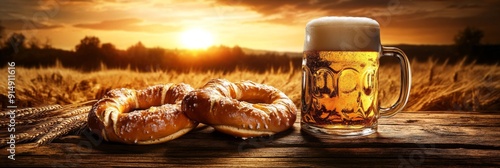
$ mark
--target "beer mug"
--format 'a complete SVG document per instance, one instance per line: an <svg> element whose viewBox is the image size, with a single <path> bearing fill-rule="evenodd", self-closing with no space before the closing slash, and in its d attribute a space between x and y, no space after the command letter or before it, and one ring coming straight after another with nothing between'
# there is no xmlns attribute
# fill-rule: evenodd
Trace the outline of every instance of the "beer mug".
<svg viewBox="0 0 500 168"><path fill-rule="evenodd" d="M369 18L359 17L323 17L309 21L306 26L306 31L302 67L303 72L301 94L301 129L306 132L314 134L357 135L368 135L377 131L378 118L392 116L403 109L409 96L411 81L411 73L409 61L405 54L398 48L381 46L380 37L380 27L377 21ZM401 86L399 98L395 104L387 108L379 108L378 91L378 80L379 60L380 56L389 56L398 58L401 66Z"/></svg>

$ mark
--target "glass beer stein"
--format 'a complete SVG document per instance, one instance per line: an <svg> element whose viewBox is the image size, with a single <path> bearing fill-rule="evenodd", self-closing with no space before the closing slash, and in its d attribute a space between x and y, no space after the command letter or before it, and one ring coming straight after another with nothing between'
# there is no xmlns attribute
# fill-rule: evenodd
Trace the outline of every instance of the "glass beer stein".
<svg viewBox="0 0 500 168"><path fill-rule="evenodd" d="M381 46L380 37L380 26L374 19L359 17L323 17L309 21L306 26L306 31L302 67L303 72L301 94L301 129L306 132L314 134L357 135L368 135L377 131L378 117L389 117L402 110L408 100L411 82L411 74L409 61L405 54L397 48ZM401 67L401 88L399 98L395 104L386 108L379 107L378 92L378 79L379 59L382 56L398 57Z"/></svg>

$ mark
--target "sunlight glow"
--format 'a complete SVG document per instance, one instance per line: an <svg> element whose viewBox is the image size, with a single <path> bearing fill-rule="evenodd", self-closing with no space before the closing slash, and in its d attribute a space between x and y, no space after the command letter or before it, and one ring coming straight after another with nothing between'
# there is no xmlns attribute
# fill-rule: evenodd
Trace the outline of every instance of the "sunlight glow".
<svg viewBox="0 0 500 168"><path fill-rule="evenodd" d="M213 45L214 40L213 35L209 32L203 29L197 28L192 28L194 29L190 29L186 30L181 34L180 39L183 46L189 49L203 49L207 48L212 45Z"/></svg>

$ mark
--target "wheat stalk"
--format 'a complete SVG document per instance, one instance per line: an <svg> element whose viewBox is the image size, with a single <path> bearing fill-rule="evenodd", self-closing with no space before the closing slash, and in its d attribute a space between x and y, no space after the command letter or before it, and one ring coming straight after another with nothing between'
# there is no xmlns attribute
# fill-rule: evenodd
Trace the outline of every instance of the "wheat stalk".
<svg viewBox="0 0 500 168"><path fill-rule="evenodd" d="M50 132L52 127L53 127L59 123L63 122L64 120L64 118L54 118L56 119L49 120L45 122L41 123L27 131L24 133L27 133L26 137L27 139L25 140L32 140L42 135L46 134ZM23 141L22 137L21 139L20 137L18 141Z"/></svg>
<svg viewBox="0 0 500 168"><path fill-rule="evenodd" d="M16 120L15 124L17 125L32 124L41 122L46 121L52 119L50 118L41 118L37 119L30 119ZM3 127L7 127L10 123L9 119L4 121L0 121L0 128Z"/></svg>
<svg viewBox="0 0 500 168"><path fill-rule="evenodd" d="M34 113L48 109L47 107L50 106L61 106L59 105L47 105L49 106L36 107L32 107L26 108L16 109L12 112L12 110L8 110L2 111L0 113L0 117L5 117L10 115L11 113L15 113L17 118L20 114L22 118L23 115L28 115L28 113Z"/></svg>
<svg viewBox="0 0 500 168"><path fill-rule="evenodd" d="M42 117L53 117L57 116L61 114L66 114L65 116L61 116L61 117L65 117L75 115L81 113L77 111L75 113L74 109L79 107L84 106L91 104L93 104L98 100L91 100L89 101L88 101L80 103L67 105L61 108L56 110L51 113L39 113L30 117L30 118L35 117L39 118ZM87 111L88 112L90 109ZM70 111L72 112L67 112Z"/></svg>
<svg viewBox="0 0 500 168"><path fill-rule="evenodd" d="M63 108L62 107L62 106L57 104L55 105L49 105L40 107L36 107L19 109L14 110L15 116L17 118L22 118L31 117L31 118L42 115L55 110ZM10 115L10 110L6 110L8 111L4 111L0 112L0 117L4 117Z"/></svg>
<svg viewBox="0 0 500 168"><path fill-rule="evenodd" d="M90 105L86 106L85 106L77 108L66 113L62 113L62 114L55 117L60 117L65 118L78 115L81 114L85 114L83 113L87 114L92 108L92 106Z"/></svg>
<svg viewBox="0 0 500 168"><path fill-rule="evenodd" d="M16 125L31 124L37 124L37 123L53 119L64 118L65 118L77 115L84 113L88 113L91 110L92 106L88 105L90 106L87 106L79 107L73 110L71 110L68 112L55 112L54 111L55 115L51 117L45 117L33 119L30 119L16 120ZM10 123L9 119L5 121L0 121L0 127L5 127L9 125ZM65 108L61 109L58 111L65 111Z"/></svg>
<svg viewBox="0 0 500 168"><path fill-rule="evenodd" d="M55 119L49 120L41 123L37 125L29 130L16 135L16 143L22 143L20 142L30 141L42 135L47 134L54 125L63 121L63 118L57 118ZM2 142L2 144L0 144L0 147L7 145L6 143Z"/></svg>
<svg viewBox="0 0 500 168"><path fill-rule="evenodd" d="M78 104L69 105L57 110L50 114L54 114L56 116L46 116L41 118L35 119L29 119L18 121L15 124L35 123L35 125L28 130L23 132L16 135L16 142L20 143L33 140L38 139L39 144L44 144L53 140L70 132L71 131L80 129L84 127L86 123L88 113L92 107L91 105L76 107L83 104L87 104L94 103L95 100ZM0 147L5 146L5 138L0 145ZM3 124L9 124L1 122Z"/></svg>
<svg viewBox="0 0 500 168"><path fill-rule="evenodd" d="M67 134L72 131L81 129L86 123L87 121L88 115L84 113L85 114L81 114L68 118L64 119L63 121L52 129L51 128L50 132L43 136L41 138L36 141L37 145L42 145L50 142L54 140L55 139Z"/></svg>

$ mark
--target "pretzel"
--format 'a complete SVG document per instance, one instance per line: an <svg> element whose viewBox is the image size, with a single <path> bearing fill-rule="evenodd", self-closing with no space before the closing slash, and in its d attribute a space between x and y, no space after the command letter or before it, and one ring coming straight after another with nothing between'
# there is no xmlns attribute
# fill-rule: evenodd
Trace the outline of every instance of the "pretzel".
<svg viewBox="0 0 500 168"><path fill-rule="evenodd" d="M190 92L184 99L182 103L182 109L188 117L196 121L210 125L218 131L235 136L245 138L251 137L272 135L286 130L293 126L296 119L297 109L295 105L284 93L273 87L248 81L236 83L232 83L226 80L218 79L213 79L200 89Z"/></svg>
<svg viewBox="0 0 500 168"><path fill-rule="evenodd" d="M180 108L183 97L189 92L194 89L186 84L167 84L165 85L155 85L142 90L136 90L123 88L112 90L106 93L103 98L96 102L89 113L88 121L88 125L91 131L103 136L104 140L118 142L129 144L155 144L165 142L176 138L188 132L197 126L198 123L188 118Z"/></svg>

